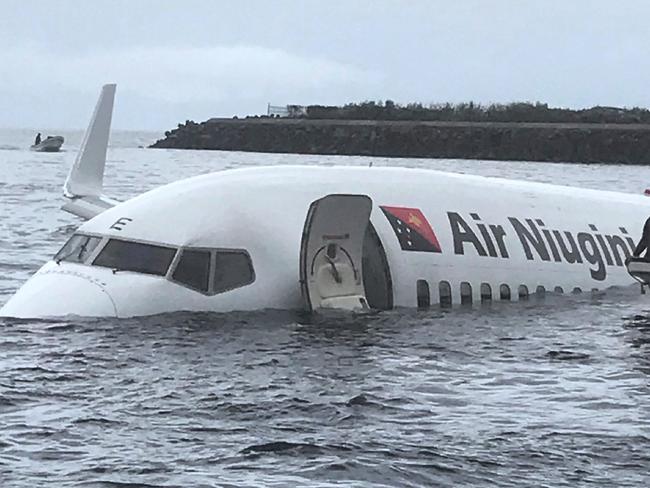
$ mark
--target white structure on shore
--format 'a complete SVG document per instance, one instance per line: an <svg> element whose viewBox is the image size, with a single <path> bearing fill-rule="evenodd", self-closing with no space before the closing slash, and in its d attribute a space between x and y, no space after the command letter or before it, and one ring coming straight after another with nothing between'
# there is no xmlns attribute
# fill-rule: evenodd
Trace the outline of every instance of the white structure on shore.
<svg viewBox="0 0 650 488"><path fill-rule="evenodd" d="M295 118L305 116L307 115L307 106L296 105L276 106L268 103L267 108L267 115L275 117L282 117Z"/></svg>

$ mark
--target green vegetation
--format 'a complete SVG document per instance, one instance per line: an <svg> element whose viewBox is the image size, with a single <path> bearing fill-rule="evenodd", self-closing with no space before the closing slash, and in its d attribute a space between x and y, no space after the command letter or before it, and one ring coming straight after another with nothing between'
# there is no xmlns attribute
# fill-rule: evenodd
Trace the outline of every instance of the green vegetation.
<svg viewBox="0 0 650 488"><path fill-rule="evenodd" d="M471 102L456 104L433 104L426 106L419 103L412 103L402 106L390 100L384 102L367 101L360 103L350 103L342 107L314 105L307 107L307 118L312 119L375 120L416 121L500 122L584 123L610 123L617 124L650 123L650 111L642 108L620 108L599 106L580 110L550 107L544 103L521 103L482 105Z"/></svg>

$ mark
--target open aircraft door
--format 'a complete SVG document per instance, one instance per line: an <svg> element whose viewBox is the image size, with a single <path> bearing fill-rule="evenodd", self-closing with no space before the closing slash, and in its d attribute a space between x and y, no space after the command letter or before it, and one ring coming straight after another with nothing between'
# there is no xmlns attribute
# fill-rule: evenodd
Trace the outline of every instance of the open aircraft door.
<svg viewBox="0 0 650 488"><path fill-rule="evenodd" d="M322 309L363 310L369 308L364 289L362 263L364 239L372 208L372 201L368 196L332 194L311 203L303 230L300 258L300 274L303 302L307 311Z"/></svg>

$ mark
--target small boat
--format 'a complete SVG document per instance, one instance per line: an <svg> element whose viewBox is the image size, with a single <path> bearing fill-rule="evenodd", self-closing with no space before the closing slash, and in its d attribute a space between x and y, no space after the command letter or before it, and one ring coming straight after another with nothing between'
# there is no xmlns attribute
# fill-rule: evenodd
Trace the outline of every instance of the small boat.
<svg viewBox="0 0 650 488"><path fill-rule="evenodd" d="M64 137L60 136L48 136L37 144L30 146L30 149L34 151L45 152L58 152L60 149L64 141Z"/></svg>
<svg viewBox="0 0 650 488"><path fill-rule="evenodd" d="M645 292L643 288L645 286L650 286L650 262L648 259L637 257L631 257L626 260L626 267L629 274L642 285L642 292Z"/></svg>

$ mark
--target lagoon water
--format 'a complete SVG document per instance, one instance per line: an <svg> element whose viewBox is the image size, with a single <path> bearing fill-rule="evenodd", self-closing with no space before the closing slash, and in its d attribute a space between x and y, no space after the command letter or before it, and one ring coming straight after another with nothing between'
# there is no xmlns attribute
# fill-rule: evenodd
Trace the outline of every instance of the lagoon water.
<svg viewBox="0 0 650 488"><path fill-rule="evenodd" d="M127 320L108 319L39 321L0 319L0 487L34 487L393 486L568 486L650 486L650 299L632 286L596 295L568 295L474 309L393 311L360 318L338 316L315 319L292 312L265 312L242 314L174 314ZM650 185L650 168L642 167L315 156L145 149L159 134L116 132L111 139L106 174L106 193L121 200L179 178L217 170L260 164L395 165L441 169L639 193ZM65 133L64 153L45 154L29 152L35 131L0 130L0 304L7 300L26 278L56 252L80 221L60 211L61 186L81 140L81 132Z"/></svg>

